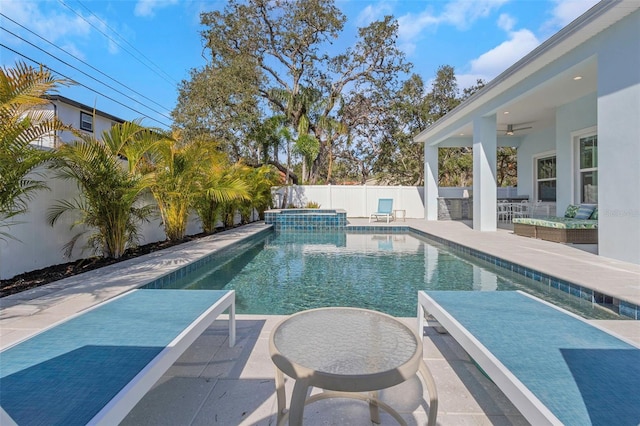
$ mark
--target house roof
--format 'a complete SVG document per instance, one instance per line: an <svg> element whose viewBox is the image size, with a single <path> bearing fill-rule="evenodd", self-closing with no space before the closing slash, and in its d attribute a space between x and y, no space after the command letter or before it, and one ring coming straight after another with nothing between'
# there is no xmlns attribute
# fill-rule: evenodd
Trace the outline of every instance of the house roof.
<svg viewBox="0 0 640 426"><path fill-rule="evenodd" d="M126 120L107 113L99 110L66 97L58 95L45 95L44 98L53 101L58 101L75 107L86 111L103 117L109 120L114 121L120 123L124 123Z"/></svg>
<svg viewBox="0 0 640 426"><path fill-rule="evenodd" d="M590 39L604 30L640 8L640 3L636 0L602 0L590 9L495 78L484 87L432 125L414 137L414 141L421 143L428 141L433 146L448 140L457 140L456 145L469 144L473 133L472 125L473 117L496 113L498 128L506 128L508 124L529 125L534 122L536 128L547 127L554 119L553 108L596 91L597 85L597 60L587 54L572 58L571 53ZM562 58L566 63L554 69L549 65ZM579 84L569 84L573 76L582 76ZM507 107L510 114L503 114Z"/></svg>

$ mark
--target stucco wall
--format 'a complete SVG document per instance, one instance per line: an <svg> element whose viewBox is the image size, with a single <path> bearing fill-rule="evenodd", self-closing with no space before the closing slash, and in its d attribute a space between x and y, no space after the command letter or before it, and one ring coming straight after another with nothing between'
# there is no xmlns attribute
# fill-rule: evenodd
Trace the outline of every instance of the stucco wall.
<svg viewBox="0 0 640 426"><path fill-rule="evenodd" d="M534 200L535 190L534 185L535 171L534 158L543 153L550 153L555 152L556 148L555 143L555 128L551 127L527 135L523 137L520 145L517 149L518 177L518 196L528 196L530 200Z"/></svg>
<svg viewBox="0 0 640 426"><path fill-rule="evenodd" d="M556 131L555 135L556 145L557 179L557 210L562 213L568 204L574 204L578 202L575 191L575 164L577 153L574 146L573 137L576 133L597 126L597 95L593 93L568 104L563 105L556 110Z"/></svg>
<svg viewBox="0 0 640 426"><path fill-rule="evenodd" d="M603 47L598 56L598 142L599 160L598 169L599 189L598 194L601 211L599 218L599 253L604 256L640 264L640 10L629 16L620 23L603 34Z"/></svg>

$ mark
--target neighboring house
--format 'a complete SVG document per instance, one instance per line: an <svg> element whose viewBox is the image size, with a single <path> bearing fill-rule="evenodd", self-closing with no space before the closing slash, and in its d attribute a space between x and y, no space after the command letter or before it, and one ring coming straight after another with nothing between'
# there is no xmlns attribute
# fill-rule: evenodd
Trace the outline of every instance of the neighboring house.
<svg viewBox="0 0 640 426"><path fill-rule="evenodd" d="M496 231L496 147L512 146L518 149L518 194L528 196L530 200L556 201L558 215L563 213L568 204L599 203L599 255L640 265L640 1L635 0L602 1L516 63L451 112L415 137L415 142L425 143L425 219L437 221L438 173L438 147L473 146L473 229L480 231Z"/></svg>
<svg viewBox="0 0 640 426"><path fill-rule="evenodd" d="M48 95L44 97L51 102L39 107L45 114L49 114L56 117L65 124L88 133L93 133L98 140L103 131L108 130L114 125L120 123L124 123L124 120L107 113L101 111L62 96L56 95ZM38 146L49 148L55 148L57 143L72 141L76 137L69 132L62 132L57 135L58 142L55 137L44 137L38 142Z"/></svg>

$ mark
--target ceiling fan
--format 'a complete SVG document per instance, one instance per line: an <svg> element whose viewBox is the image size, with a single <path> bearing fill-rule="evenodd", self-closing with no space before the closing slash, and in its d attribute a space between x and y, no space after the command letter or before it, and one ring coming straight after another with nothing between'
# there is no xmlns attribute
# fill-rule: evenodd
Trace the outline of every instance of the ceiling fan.
<svg viewBox="0 0 640 426"><path fill-rule="evenodd" d="M532 126L522 127L514 127L516 126L520 126L523 124L518 125L508 124L507 129L503 130L498 130L498 132L504 132L504 135L508 135L509 136L514 135L515 132L530 129L532 128Z"/></svg>

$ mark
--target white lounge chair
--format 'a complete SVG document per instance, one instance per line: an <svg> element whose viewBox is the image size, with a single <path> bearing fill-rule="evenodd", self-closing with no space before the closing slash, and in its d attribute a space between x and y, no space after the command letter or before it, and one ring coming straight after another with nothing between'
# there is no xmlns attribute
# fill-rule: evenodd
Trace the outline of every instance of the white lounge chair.
<svg viewBox="0 0 640 426"><path fill-rule="evenodd" d="M378 206L377 211L370 215L369 222L375 217L377 221L380 218L385 218L388 224L390 220L394 218L393 213L393 199L382 198L378 200Z"/></svg>
<svg viewBox="0 0 640 426"><path fill-rule="evenodd" d="M640 350L634 343L623 340L589 323L580 317L520 291L418 291L418 314L419 334L423 335L425 310L464 348L469 355L514 404L532 425L636 425L640 423Z"/></svg>
<svg viewBox="0 0 640 426"><path fill-rule="evenodd" d="M0 424L56 424L75 425L96 424L117 425L164 373L195 340L224 311L229 311L229 346L235 344L235 292L231 290L148 290L132 291L91 308L1 352L2 364L0 370Z"/></svg>

